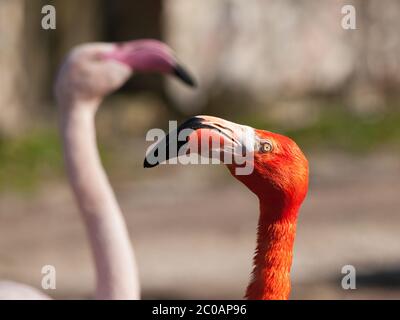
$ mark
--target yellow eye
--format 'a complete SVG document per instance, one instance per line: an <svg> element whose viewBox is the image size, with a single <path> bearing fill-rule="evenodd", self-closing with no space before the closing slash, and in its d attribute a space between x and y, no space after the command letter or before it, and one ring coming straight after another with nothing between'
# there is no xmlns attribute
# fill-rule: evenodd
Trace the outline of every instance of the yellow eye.
<svg viewBox="0 0 400 320"><path fill-rule="evenodd" d="M271 142L269 141L261 141L260 144L260 152L267 153L272 151L273 150L273 146Z"/></svg>

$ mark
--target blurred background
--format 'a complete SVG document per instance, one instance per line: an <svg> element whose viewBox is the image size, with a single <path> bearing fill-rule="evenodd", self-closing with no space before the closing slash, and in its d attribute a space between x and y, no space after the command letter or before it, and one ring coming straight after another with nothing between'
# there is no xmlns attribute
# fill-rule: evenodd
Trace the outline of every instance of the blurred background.
<svg viewBox="0 0 400 320"><path fill-rule="evenodd" d="M56 298L86 298L91 296L94 286L94 270L84 229L64 173L57 123L57 109L51 92L57 69L66 53L76 44L95 41L121 41L140 38L156 38L167 42L197 78L200 87L193 91L174 80L156 75L137 75L119 91L106 99L96 118L99 143L103 161L128 222L131 237L137 253L144 298L242 298L249 277L255 244L258 205L255 196L234 180L223 166L164 166L151 170L142 170L142 163L146 148L145 133L153 127L167 128L169 119L179 120L198 114L216 115L240 123L285 134L296 140L309 158L311 173L310 190L299 217L292 277L292 299L329 299L400 298L400 146L400 38L400 2L396 0L321 1L315 0L150 0L146 1L68 0L0 0L0 278L24 282L40 288L42 265L55 265L57 272L57 289L46 292ZM357 270L357 290L343 290L341 268L349 263ZM41 9L46 3L56 7L56 30L43 30ZM356 9L356 30L343 30L341 7L351 3Z"/></svg>

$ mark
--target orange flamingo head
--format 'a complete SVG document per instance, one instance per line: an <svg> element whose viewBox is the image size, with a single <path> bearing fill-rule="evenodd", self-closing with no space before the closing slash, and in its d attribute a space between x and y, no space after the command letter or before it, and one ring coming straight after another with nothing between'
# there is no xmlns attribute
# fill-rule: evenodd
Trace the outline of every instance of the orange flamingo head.
<svg viewBox="0 0 400 320"><path fill-rule="evenodd" d="M164 140L158 142L147 155L144 163L144 167L153 167L164 161L183 154L197 153L203 156L220 159L228 168L234 177L243 183L263 201L278 207L276 212L298 212L294 210L284 210L299 207L305 198L308 187L308 162L302 151L293 140L285 136L267 131L255 129L248 126L237 124L220 118L207 116L195 116L179 126L175 132L170 132ZM171 138L177 140L176 146L179 151L173 155L170 148ZM186 134L180 136L185 130Z"/></svg>

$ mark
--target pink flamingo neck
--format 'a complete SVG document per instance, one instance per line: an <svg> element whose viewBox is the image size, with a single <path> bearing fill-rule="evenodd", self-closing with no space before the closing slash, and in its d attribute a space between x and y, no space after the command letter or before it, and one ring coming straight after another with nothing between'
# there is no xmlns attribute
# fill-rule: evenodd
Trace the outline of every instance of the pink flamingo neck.
<svg viewBox="0 0 400 320"><path fill-rule="evenodd" d="M61 105L61 126L66 165L70 182L80 209L88 234L94 257L97 278L96 299L139 299L139 283L135 259L124 219L101 163L97 148L94 118L98 106L98 102L75 102L68 105Z"/></svg>
<svg viewBox="0 0 400 320"><path fill-rule="evenodd" d="M277 209L260 200L260 214L258 228L256 253L254 259L254 267L251 280L246 293L246 298L253 300L285 300L289 298L291 285L290 284L290 271L292 263L294 242L296 230L296 221L298 208L282 209Z"/></svg>

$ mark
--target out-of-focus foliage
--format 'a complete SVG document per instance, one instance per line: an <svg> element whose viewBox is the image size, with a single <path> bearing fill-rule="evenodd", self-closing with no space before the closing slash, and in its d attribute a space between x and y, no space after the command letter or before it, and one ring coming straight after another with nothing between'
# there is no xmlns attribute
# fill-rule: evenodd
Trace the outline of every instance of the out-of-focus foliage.
<svg viewBox="0 0 400 320"><path fill-rule="evenodd" d="M61 172L61 150L58 136L55 131L49 130L39 130L41 131L31 133L30 135L17 138L0 140L0 189L4 190L15 189L29 190L39 180L46 182L46 180Z"/></svg>
<svg viewBox="0 0 400 320"><path fill-rule="evenodd" d="M352 153L367 152L389 149L396 152L400 151L400 146L397 141L400 141L400 113L385 114L380 117L370 117L372 116L360 117L346 111L339 107L326 110L319 115L318 121L304 127L298 128L286 128L277 123L265 121L255 116L248 119L247 123L252 124L256 127L278 132L290 136L303 148L307 150L340 150Z"/></svg>

